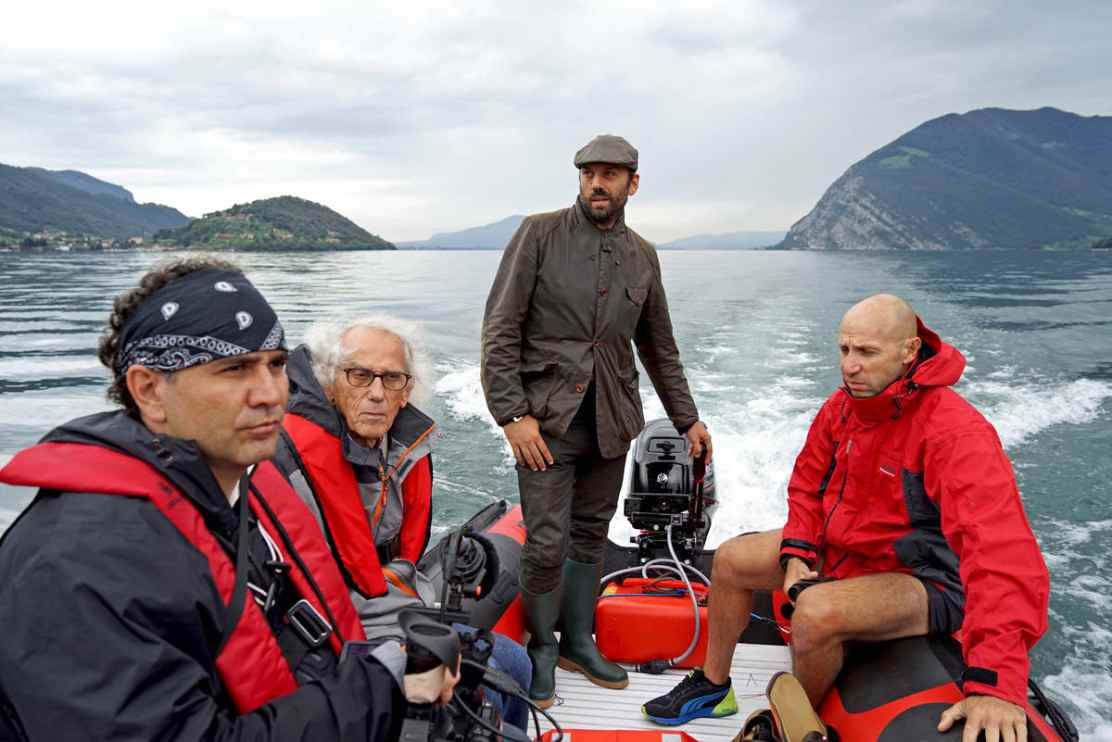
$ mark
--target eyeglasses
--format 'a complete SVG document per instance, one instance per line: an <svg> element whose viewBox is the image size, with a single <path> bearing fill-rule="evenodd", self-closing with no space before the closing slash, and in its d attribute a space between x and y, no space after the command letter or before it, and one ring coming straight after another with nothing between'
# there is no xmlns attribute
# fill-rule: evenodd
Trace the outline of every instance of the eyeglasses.
<svg viewBox="0 0 1112 742"><path fill-rule="evenodd" d="M343 368L344 373L349 384L354 387L359 388L371 387L375 379L381 379L384 388L393 391L400 391L406 388L413 375L404 372L393 371L376 372L372 370L359 367Z"/></svg>

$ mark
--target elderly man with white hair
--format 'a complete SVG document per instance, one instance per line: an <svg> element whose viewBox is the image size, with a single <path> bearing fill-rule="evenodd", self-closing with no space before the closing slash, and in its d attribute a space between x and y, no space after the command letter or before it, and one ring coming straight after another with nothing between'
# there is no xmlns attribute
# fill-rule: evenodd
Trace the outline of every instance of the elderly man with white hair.
<svg viewBox="0 0 1112 742"><path fill-rule="evenodd" d="M346 322L318 322L309 328L305 343L289 355L290 400L275 463L315 516L336 558L369 641L403 638L397 618L403 608L437 599L430 583L414 568L429 542L433 475L431 438L437 424L410 401L422 396L427 363L414 340L416 329L412 324L391 317L369 317ZM524 648L503 637L496 638L493 660L527 689L532 670ZM513 701L503 711L504 720L521 728L526 722L527 707Z"/></svg>

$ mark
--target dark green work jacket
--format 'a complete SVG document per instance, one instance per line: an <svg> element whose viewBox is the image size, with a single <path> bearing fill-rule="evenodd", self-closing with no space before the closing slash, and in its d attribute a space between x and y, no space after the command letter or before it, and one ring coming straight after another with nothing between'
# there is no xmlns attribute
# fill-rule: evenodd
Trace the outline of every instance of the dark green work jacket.
<svg viewBox="0 0 1112 742"><path fill-rule="evenodd" d="M673 334L656 250L620 219L610 231L599 231L577 202L572 208L526 217L506 248L486 304L482 334L482 382L489 409L499 426L528 413L539 419L543 432L558 437L566 432L592 380L595 384L596 415L600 453L607 458L624 454L645 423L630 340L635 343L642 362L673 424L683 432L699 419L686 379Z"/></svg>

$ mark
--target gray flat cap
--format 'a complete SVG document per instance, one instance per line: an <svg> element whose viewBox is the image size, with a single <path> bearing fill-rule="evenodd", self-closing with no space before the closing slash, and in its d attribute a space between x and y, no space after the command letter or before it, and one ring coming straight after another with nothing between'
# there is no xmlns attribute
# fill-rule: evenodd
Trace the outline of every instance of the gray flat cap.
<svg viewBox="0 0 1112 742"><path fill-rule="evenodd" d="M626 139L615 135L604 134L597 136L577 152L574 158L574 164L577 169L588 163L605 163L623 166L628 168L632 171L636 171L638 166L638 151Z"/></svg>

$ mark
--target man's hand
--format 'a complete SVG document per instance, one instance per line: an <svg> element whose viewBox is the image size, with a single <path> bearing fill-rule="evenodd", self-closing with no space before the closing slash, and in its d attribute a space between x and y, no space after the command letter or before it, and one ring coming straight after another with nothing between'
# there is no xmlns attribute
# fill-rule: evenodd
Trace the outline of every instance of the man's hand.
<svg viewBox="0 0 1112 742"><path fill-rule="evenodd" d="M957 720L966 719L961 742L977 742L979 733L983 730L987 742L1027 742L1026 715L1021 707L1006 701L990 696L972 695L953 705L942 713L938 731L947 732Z"/></svg>
<svg viewBox="0 0 1112 742"><path fill-rule="evenodd" d="M702 453L705 445L706 450L706 462L709 464L711 460L713 451L713 446L709 432L702 421L698 421L687 430L686 436L690 444L693 458L698 458Z"/></svg>
<svg viewBox="0 0 1112 742"><path fill-rule="evenodd" d="M785 577L783 585L783 591L786 595L790 588L798 581L802 579L807 579L809 580L818 579L819 575L817 571L812 570L803 560L796 557L793 557L788 560L785 570Z"/></svg>
<svg viewBox="0 0 1112 742"><path fill-rule="evenodd" d="M452 672L446 665L439 665L427 672L405 674L403 680L405 697L408 702L417 704L434 703L445 705L451 701L454 689L460 679L460 663L457 659L456 668Z"/></svg>
<svg viewBox="0 0 1112 742"><path fill-rule="evenodd" d="M535 471L545 471L548 465L554 464L554 459L540 433L539 425L536 419L529 414L516 422L507 423L503 428L504 435L511 446L517 465L526 466Z"/></svg>

